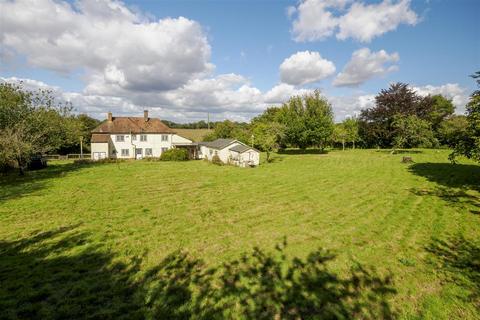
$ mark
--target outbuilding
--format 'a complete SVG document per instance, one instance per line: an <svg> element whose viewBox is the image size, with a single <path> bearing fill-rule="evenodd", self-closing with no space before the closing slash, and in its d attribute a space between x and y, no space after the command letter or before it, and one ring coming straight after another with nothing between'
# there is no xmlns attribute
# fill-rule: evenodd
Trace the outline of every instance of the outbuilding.
<svg viewBox="0 0 480 320"><path fill-rule="evenodd" d="M212 141L199 143L200 148L199 153L200 158L211 160L216 154L222 162L226 164L230 164L240 166L242 167L255 166L259 165L260 157L260 152L254 148L234 139L219 139Z"/></svg>

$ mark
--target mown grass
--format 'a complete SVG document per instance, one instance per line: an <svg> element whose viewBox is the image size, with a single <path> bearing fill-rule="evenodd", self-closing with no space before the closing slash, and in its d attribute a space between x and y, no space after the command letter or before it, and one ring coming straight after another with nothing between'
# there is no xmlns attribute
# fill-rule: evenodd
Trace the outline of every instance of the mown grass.
<svg viewBox="0 0 480 320"><path fill-rule="evenodd" d="M0 309L0 318L89 318L177 318L200 317L260 318L328 317L428 319L476 319L480 305L480 166L466 160L455 166L447 162L448 150L423 150L409 154L416 163L401 164L402 155L374 150L349 150L317 154L296 154L292 152L276 155L274 162L254 169L245 169L227 166L220 167L201 161L181 162L129 162L114 164L80 165L64 162L53 163L47 170L28 173L25 178L12 175L0 178ZM288 245L275 253L274 247L285 239Z"/></svg>

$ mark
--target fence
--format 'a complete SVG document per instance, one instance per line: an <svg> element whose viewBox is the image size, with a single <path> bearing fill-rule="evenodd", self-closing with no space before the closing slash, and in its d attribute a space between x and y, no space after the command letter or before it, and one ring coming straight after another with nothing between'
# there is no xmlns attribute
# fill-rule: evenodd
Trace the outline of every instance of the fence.
<svg viewBox="0 0 480 320"><path fill-rule="evenodd" d="M83 156L80 154L70 154L64 155L54 154L50 154L44 155L45 158L49 160L59 160L78 159L88 159L92 156L88 153L84 153Z"/></svg>

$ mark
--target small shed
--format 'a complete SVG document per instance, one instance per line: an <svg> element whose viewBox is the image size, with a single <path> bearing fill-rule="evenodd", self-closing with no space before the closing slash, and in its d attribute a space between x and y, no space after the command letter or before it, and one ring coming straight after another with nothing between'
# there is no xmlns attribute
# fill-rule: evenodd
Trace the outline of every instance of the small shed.
<svg viewBox="0 0 480 320"><path fill-rule="evenodd" d="M219 139L212 141L199 143L200 148L199 153L200 158L211 160L216 154L224 164L231 164L244 167L251 166L255 166L259 165L260 154L259 151L235 139Z"/></svg>

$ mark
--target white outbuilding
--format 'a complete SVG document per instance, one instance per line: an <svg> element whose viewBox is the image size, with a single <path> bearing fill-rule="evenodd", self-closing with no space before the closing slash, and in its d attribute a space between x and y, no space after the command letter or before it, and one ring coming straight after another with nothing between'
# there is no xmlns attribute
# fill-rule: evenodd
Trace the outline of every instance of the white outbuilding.
<svg viewBox="0 0 480 320"><path fill-rule="evenodd" d="M235 165L243 167L255 166L259 165L260 159L260 152L254 148L234 139L219 139L212 141L199 143L200 150L199 151L199 157L210 160L211 161L214 156L217 155L223 163Z"/></svg>

